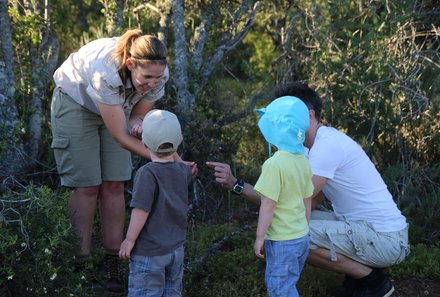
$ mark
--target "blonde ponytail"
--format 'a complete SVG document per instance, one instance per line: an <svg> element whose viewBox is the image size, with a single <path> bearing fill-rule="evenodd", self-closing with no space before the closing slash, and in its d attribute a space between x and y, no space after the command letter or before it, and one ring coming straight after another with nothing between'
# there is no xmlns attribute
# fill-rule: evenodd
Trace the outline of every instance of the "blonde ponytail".
<svg viewBox="0 0 440 297"><path fill-rule="evenodd" d="M129 30L120 37L119 38L113 54L113 60L119 62L118 71L125 86L125 84L128 78L128 70L126 64L126 59L131 58L135 66L142 64L152 63L166 65L167 63L166 59L167 51L165 46L158 38L151 35L142 35L141 29L132 29L134 30Z"/></svg>

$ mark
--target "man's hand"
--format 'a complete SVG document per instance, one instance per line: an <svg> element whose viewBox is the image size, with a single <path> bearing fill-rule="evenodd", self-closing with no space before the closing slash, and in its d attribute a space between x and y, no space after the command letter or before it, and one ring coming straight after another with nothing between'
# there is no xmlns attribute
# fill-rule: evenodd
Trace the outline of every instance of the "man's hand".
<svg viewBox="0 0 440 297"><path fill-rule="evenodd" d="M217 182L221 184L225 189L231 190L237 180L232 174L229 164L217 162L211 162L209 161L205 163L207 166L215 171L214 174L215 177Z"/></svg>

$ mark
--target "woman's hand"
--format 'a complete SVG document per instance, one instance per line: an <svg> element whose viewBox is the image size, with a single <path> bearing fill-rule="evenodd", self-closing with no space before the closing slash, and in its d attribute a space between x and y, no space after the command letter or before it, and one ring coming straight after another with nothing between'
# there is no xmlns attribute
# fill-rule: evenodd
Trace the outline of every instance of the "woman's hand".
<svg viewBox="0 0 440 297"><path fill-rule="evenodd" d="M131 134L136 137L140 138L142 135L143 130L142 128L142 124L143 120L139 118L135 119L130 120L131 130Z"/></svg>
<svg viewBox="0 0 440 297"><path fill-rule="evenodd" d="M140 100L140 101L136 103L131 112L129 120L129 125L131 129L131 134L136 137L141 138L143 129L142 130L142 125L143 119L147 113L153 109L154 103L149 102L144 100Z"/></svg>

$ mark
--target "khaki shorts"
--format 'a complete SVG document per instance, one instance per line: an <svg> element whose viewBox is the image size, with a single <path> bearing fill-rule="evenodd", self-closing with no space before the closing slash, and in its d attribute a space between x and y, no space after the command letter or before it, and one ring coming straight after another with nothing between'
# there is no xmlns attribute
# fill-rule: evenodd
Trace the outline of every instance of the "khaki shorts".
<svg viewBox="0 0 440 297"><path fill-rule="evenodd" d="M109 133L105 126L101 116L87 110L74 101L71 97L57 89L53 93L51 108L51 121L53 138L51 147L53 148L58 171L61 176L61 185L71 187L84 187L100 185L104 181L125 181L131 179L132 171L131 156L130 152L120 147Z"/></svg>
<svg viewBox="0 0 440 297"><path fill-rule="evenodd" d="M371 267L383 268L398 264L409 254L408 235L408 227L396 232L378 232L368 223L362 221L348 222L350 221L337 220L333 212L317 211L313 211L309 225L310 231L310 249L315 249L319 247L330 250L330 257L332 261L337 261L337 253L344 255L356 261Z"/></svg>

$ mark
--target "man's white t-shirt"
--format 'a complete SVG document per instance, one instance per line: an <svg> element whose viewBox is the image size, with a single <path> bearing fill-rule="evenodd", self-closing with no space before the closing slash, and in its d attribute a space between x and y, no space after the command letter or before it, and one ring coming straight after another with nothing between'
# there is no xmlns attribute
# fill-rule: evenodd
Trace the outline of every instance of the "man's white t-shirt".
<svg viewBox="0 0 440 297"><path fill-rule="evenodd" d="M354 221L364 221L370 223L378 232L392 232L401 230L406 227L406 219L400 212L377 169L360 146L348 136L334 128L322 126L318 129L314 143L307 155L314 175L327 178L327 182L323 189L324 194L331 202L336 217L341 220Z"/></svg>

